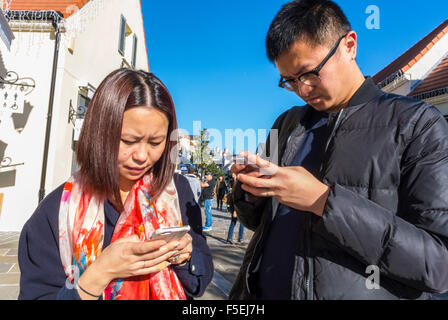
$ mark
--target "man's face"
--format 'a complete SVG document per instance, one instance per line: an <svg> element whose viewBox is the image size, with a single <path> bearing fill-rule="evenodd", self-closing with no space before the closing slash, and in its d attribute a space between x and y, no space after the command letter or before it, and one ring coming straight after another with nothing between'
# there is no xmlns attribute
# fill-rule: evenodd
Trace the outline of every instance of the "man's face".
<svg viewBox="0 0 448 320"><path fill-rule="evenodd" d="M212 180L213 176L208 174L206 175L205 176L206 180L208 181Z"/></svg>
<svg viewBox="0 0 448 320"><path fill-rule="evenodd" d="M299 81L299 88L294 92L307 103L317 110L322 111L333 112L338 111L338 107L346 102L350 89L347 83L351 71L350 67L350 63L354 50L346 45L346 39L342 39L335 54L327 61L319 73L321 82L314 86L309 86ZM325 58L329 54L331 47L319 45L313 47L305 41L299 40L293 44L289 50L281 55L276 61L276 65L280 73L284 79L292 79L297 77L316 68Z"/></svg>

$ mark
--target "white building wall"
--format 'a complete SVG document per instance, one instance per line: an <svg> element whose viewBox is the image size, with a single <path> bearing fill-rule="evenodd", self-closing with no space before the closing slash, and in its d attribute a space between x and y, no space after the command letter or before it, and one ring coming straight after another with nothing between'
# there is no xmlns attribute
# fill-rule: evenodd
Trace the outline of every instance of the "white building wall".
<svg viewBox="0 0 448 320"><path fill-rule="evenodd" d="M136 69L149 70L142 16L139 0L95 0L104 2L103 10L97 12L89 3L67 19L77 19L76 15L81 13L85 15L82 21L86 22L81 32L75 33L74 41L70 41L67 34L62 34L57 73L54 105L49 149L45 192L49 193L67 180L71 174L73 154L72 146L73 124L68 122L70 100L75 111L78 105L79 86L87 84L97 88L106 75L122 66L123 58L118 51L120 16L124 15L131 30L138 38ZM1 49L10 70L16 71L22 76L32 76L36 81L37 87L29 98L33 107L27 126L21 134L15 133L0 123L0 139L9 145L5 155L11 156L15 162L25 162L24 166L17 167L17 181L13 187L0 188L0 193L4 193L3 205L0 217L0 231L19 231L37 207L43 154L46 120L50 89L54 42L47 33L46 41L40 44L38 57L31 42L26 40L26 33L22 32L13 44L10 54ZM131 57L132 45L127 45L124 56ZM15 45L20 47L15 50ZM19 55L13 55L17 51Z"/></svg>
<svg viewBox="0 0 448 320"><path fill-rule="evenodd" d="M443 115L446 116L448 115L448 101L445 102L445 103L437 105L437 106Z"/></svg>
<svg viewBox="0 0 448 320"><path fill-rule="evenodd" d="M400 95L407 96L411 90L411 81L407 80L405 80L400 83L402 84L396 87L395 87L391 90L388 88L389 86L386 87L381 90L391 93Z"/></svg>
<svg viewBox="0 0 448 320"><path fill-rule="evenodd" d="M8 144L4 155L12 158L12 164L23 162L25 164L14 168L0 168L0 191L4 196L0 217L0 231L13 231L20 230L23 224L37 206L43 154L45 130L50 89L52 60L54 45L49 33L36 38L36 34L22 32L19 37L16 32L16 38L12 43L10 52L0 43L1 49L0 69L4 67L6 71L16 71L21 78L29 77L35 80L36 87L30 94L25 97L25 103L24 114L14 114L14 117L21 116L20 122L25 123L21 132L15 129L13 119L7 115L0 125L0 140ZM1 186L6 184L5 173L14 169L16 173L14 185L6 187Z"/></svg>

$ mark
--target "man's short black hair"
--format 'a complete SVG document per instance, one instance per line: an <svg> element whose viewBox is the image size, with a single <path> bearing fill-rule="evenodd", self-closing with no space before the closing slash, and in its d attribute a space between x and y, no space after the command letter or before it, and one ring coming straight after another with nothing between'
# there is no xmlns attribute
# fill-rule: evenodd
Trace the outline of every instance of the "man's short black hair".
<svg viewBox="0 0 448 320"><path fill-rule="evenodd" d="M194 168L190 165L189 167L188 165L188 173L191 174L195 174L196 172Z"/></svg>
<svg viewBox="0 0 448 320"><path fill-rule="evenodd" d="M348 33L351 29L350 23L340 7L336 3L326 0L294 0L283 5L271 24L266 39L266 47L268 59L272 62L275 62L281 54L288 51L292 44L298 40L305 41L313 47L317 45L323 45L332 47L339 38Z"/></svg>

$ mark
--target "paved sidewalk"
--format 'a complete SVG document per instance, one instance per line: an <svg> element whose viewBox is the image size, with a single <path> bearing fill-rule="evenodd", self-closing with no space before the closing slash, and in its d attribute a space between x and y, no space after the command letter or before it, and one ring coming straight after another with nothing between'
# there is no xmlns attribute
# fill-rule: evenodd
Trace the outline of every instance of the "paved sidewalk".
<svg viewBox="0 0 448 320"><path fill-rule="evenodd" d="M211 250L215 269L213 280L200 300L226 300L233 283L235 280L242 262L247 245L254 233L246 228L244 231L244 240L245 244L239 245L236 241L238 236L239 226L239 221L234 228L233 241L236 244L232 245L226 243L228 230L231 220L231 215L227 212L222 212L212 208L213 218L212 232L204 232L207 238L207 242ZM205 222L204 210L202 207L203 225ZM216 208L214 203L213 208Z"/></svg>
<svg viewBox="0 0 448 320"><path fill-rule="evenodd" d="M234 245L226 244L227 234L231 219L229 212L223 212L212 209L213 215L213 227L211 232L205 232L207 242L212 252L215 270L213 280L200 300L226 300L229 292L239 270L247 245L247 244L237 244L236 240L238 236L239 223L235 226L234 233ZM20 272L17 259L17 251L20 232L0 232L0 300L13 300L17 299L19 292ZM248 243L254 232L245 229L244 236L245 243ZM203 222L205 222L204 210L202 208Z"/></svg>
<svg viewBox="0 0 448 320"><path fill-rule="evenodd" d="M18 246L19 232L0 232L0 300L14 300L18 298L19 290L20 272L17 259L17 250Z"/></svg>

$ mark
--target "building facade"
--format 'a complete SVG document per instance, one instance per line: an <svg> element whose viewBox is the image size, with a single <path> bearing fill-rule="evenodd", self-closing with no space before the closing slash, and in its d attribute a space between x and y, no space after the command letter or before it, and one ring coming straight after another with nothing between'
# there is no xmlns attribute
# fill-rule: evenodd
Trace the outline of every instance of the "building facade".
<svg viewBox="0 0 448 320"><path fill-rule="evenodd" d="M0 53L0 74L11 82L0 88L0 103L4 108L0 126L0 190L3 200L0 210L0 231L19 231L34 211L41 199L67 180L77 168L74 151L85 111L97 87L110 72L123 67L149 71L149 67L142 11L140 0L82 0L38 1L11 0L5 14L16 37L9 51L2 45ZM18 92L19 108L12 109L12 102L1 100L2 95L7 94L9 98Z"/></svg>
<svg viewBox="0 0 448 320"><path fill-rule="evenodd" d="M448 121L448 18L435 29L395 60L375 75L373 79L383 91L413 97L427 102L437 107Z"/></svg>

